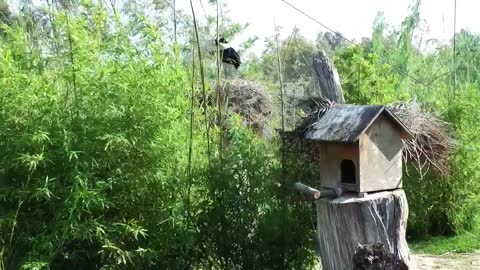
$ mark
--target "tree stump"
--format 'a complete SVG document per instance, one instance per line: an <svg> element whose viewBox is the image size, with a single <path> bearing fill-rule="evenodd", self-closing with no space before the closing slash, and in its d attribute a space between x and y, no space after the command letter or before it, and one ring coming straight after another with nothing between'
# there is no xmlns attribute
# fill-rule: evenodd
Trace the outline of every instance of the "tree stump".
<svg viewBox="0 0 480 270"><path fill-rule="evenodd" d="M406 240L406 230L408 214L408 206L404 190L399 190L374 193L361 198L356 194L348 194L335 199L324 198L316 201L317 213L317 233L320 255L324 270L378 269L367 267L363 268L358 266L358 262L354 265L354 257L359 247L382 243L389 257L399 262L396 267L385 268L391 270L412 269L409 249ZM356 255L356 261L361 260L360 255ZM368 259L374 264L373 259Z"/></svg>
<svg viewBox="0 0 480 270"><path fill-rule="evenodd" d="M321 89L322 96L336 103L343 104L345 102L338 72L333 62L327 57L323 51L319 51L317 55L313 60L313 66L315 81Z"/></svg>

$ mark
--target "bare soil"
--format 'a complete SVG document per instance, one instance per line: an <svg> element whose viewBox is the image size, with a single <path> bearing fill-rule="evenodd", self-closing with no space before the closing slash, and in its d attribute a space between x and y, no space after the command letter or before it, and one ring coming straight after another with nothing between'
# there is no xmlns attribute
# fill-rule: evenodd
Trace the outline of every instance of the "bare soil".
<svg viewBox="0 0 480 270"><path fill-rule="evenodd" d="M466 254L450 253L441 255L419 254L414 254L413 258L416 264L418 270L480 270L480 251L476 251L478 252Z"/></svg>

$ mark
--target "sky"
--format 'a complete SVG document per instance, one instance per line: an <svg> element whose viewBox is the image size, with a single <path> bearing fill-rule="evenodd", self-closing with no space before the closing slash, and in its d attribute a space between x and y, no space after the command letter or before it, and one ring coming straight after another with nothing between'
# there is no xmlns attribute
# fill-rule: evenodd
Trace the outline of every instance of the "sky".
<svg viewBox="0 0 480 270"><path fill-rule="evenodd" d="M394 27L398 27L409 12L409 6L414 2L411 0L285 0L319 21L350 39L354 39L358 41L363 37L371 37L373 21L378 12L383 12L386 22ZM249 37L256 36L260 38L253 50L256 54L263 50L263 39L274 35L274 20L281 29L280 34L282 38L288 37L296 25L300 29L301 35L314 40L318 32L326 32L327 30L280 0L218 0L227 7L222 12L235 22L251 24L244 32L231 41L231 46L236 46ZM420 9L423 27L428 30L425 38L434 38L446 43L453 35L454 29L454 0L423 0ZM480 0L457 0L457 32L463 29L468 29L476 33L480 33ZM215 16L215 8L208 5L208 0L202 0L204 9L201 8L200 0L193 0L195 9L201 16L210 15ZM189 0L176 0L178 8L190 13Z"/></svg>

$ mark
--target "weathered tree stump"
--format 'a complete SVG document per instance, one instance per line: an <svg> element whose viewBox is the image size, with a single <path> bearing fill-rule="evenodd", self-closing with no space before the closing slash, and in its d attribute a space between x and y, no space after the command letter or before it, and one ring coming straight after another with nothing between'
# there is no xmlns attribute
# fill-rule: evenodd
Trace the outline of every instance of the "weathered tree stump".
<svg viewBox="0 0 480 270"><path fill-rule="evenodd" d="M336 103L343 104L345 102L338 72L333 62L327 57L323 51L321 51L313 58L313 66L315 81L321 89L322 96Z"/></svg>
<svg viewBox="0 0 480 270"><path fill-rule="evenodd" d="M361 198L356 194L348 194L335 199L324 198L316 201L317 211L317 235L323 269L324 270L378 269L374 267L359 267L358 262L361 258L361 254L356 254L357 266L354 265L354 257L360 244L373 246L377 243L383 244L388 254L385 258L393 259L396 263L385 269L392 270L415 269L411 267L410 252L406 240L406 230L408 214L408 206L404 190L400 190L373 193Z"/></svg>

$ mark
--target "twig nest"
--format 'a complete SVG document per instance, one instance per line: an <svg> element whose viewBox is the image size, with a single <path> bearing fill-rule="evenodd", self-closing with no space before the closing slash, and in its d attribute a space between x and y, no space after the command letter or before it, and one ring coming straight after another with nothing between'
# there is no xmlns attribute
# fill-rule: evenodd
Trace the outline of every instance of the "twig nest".
<svg viewBox="0 0 480 270"><path fill-rule="evenodd" d="M387 108L395 114L407 127L414 135L413 139L403 141L404 157L406 160L412 162L422 177L431 169L440 176L445 177L450 174L449 159L449 155L454 147L454 140L451 135L451 128L449 124L433 113L422 109L418 103L414 101L408 102L399 102L388 105Z"/></svg>
<svg viewBox="0 0 480 270"><path fill-rule="evenodd" d="M264 136L270 136L271 132L269 126L273 113L273 99L267 87L259 82L243 80L228 80L220 83L220 87L214 84L214 90L212 93L213 97L212 101L217 105L217 98L220 96L221 103L223 108L227 108L228 113L235 113L241 116L245 125L258 134ZM219 89L221 94L219 96L218 93Z"/></svg>

